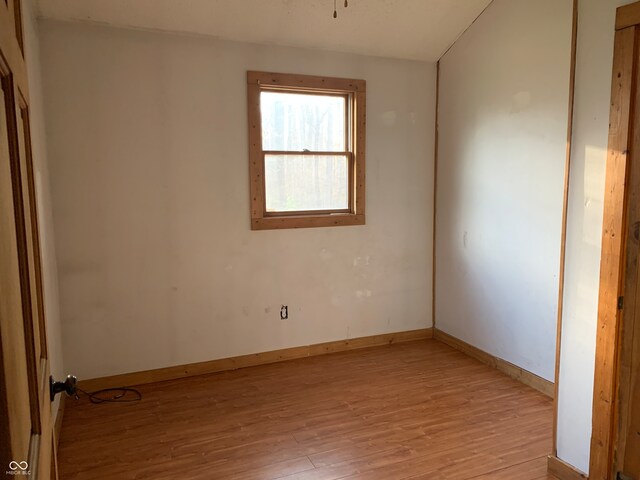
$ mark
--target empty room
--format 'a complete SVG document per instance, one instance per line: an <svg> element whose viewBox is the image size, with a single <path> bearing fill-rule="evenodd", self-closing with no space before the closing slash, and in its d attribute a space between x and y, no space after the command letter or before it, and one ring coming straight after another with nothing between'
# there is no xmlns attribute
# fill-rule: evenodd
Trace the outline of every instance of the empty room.
<svg viewBox="0 0 640 480"><path fill-rule="evenodd" d="M607 0L0 0L0 477L45 480L173 479L266 480L640 480L640 223L640 2Z"/></svg>

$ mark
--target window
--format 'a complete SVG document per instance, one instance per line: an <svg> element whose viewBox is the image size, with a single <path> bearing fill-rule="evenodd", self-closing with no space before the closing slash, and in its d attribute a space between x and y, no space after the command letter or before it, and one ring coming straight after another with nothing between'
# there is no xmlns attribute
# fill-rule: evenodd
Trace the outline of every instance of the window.
<svg viewBox="0 0 640 480"><path fill-rule="evenodd" d="M248 89L249 146L251 205L251 225L253 230L351 225L363 225L365 221L365 116L366 84L364 80L356 80L298 75L255 72L247 73Z"/></svg>

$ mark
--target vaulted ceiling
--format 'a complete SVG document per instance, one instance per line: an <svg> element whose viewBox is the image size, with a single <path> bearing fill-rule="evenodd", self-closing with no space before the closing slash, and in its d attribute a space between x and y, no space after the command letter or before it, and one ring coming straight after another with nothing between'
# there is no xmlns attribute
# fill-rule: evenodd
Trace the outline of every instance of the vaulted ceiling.
<svg viewBox="0 0 640 480"><path fill-rule="evenodd" d="M334 0L37 0L40 17L64 20L93 22L115 26L207 35L230 40L311 48L414 60L436 61L492 0L349 0L348 8L344 8L344 0L337 0L338 18L333 18Z"/></svg>

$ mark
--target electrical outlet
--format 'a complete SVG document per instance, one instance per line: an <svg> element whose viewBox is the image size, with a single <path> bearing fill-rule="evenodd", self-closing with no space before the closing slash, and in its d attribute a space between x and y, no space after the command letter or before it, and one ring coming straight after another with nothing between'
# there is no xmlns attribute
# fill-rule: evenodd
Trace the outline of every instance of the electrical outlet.
<svg viewBox="0 0 640 480"><path fill-rule="evenodd" d="M288 306L286 305L282 305L281 308L280 313L280 317L283 321L284 320L288 319Z"/></svg>

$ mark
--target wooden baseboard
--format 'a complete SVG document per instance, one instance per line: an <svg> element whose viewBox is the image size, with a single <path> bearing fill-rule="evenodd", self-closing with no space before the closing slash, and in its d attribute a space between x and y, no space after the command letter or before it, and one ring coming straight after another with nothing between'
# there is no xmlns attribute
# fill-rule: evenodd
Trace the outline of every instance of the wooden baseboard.
<svg viewBox="0 0 640 480"><path fill-rule="evenodd" d="M139 385L225 371L301 358L369 347L387 345L410 341L423 340L433 338L433 328L424 329L376 335L303 346L220 359L209 361L110 376L78 381L80 388L86 391L93 391L106 388Z"/></svg>
<svg viewBox="0 0 640 480"><path fill-rule="evenodd" d="M492 355L480 349L439 330L435 329L433 333L434 338L498 370L519 381L539 391L552 398L554 395L554 385L553 383L515 365L509 362Z"/></svg>
<svg viewBox="0 0 640 480"><path fill-rule="evenodd" d="M588 476L574 467L552 455L548 457L547 469L549 473L561 480L583 480L588 479Z"/></svg>
<svg viewBox="0 0 640 480"><path fill-rule="evenodd" d="M60 395L60 399L59 406L55 420L53 434L54 432L54 437L56 448L59 443L60 435L61 431L66 401L66 395Z"/></svg>

